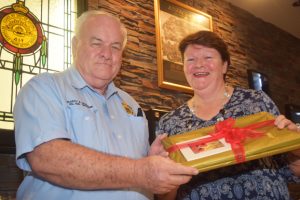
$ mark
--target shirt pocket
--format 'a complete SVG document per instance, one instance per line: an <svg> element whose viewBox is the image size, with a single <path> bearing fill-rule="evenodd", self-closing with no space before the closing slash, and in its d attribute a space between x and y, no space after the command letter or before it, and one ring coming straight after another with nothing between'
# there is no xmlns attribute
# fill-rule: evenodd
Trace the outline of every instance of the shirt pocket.
<svg viewBox="0 0 300 200"><path fill-rule="evenodd" d="M69 113L68 111L69 116L68 117L70 121L69 122L69 128L71 133L72 141L79 144L90 147L94 147L93 140L95 141L94 143L97 141L95 137L96 137L97 130L96 117L96 110L90 109L84 107L74 106L69 106L68 109Z"/></svg>
<svg viewBox="0 0 300 200"><path fill-rule="evenodd" d="M139 156L136 158L139 158L147 155L148 150L149 146L148 137L149 139L148 124L148 123L146 119L142 117L133 116L129 116L129 121L131 129L132 139L130 139L134 142L134 146L138 152L140 152Z"/></svg>

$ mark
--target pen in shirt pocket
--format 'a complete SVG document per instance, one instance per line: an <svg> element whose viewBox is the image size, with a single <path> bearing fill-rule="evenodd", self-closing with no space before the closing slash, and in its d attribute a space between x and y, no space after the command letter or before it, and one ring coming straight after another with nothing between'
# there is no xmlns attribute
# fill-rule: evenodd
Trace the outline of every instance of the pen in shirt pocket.
<svg viewBox="0 0 300 200"><path fill-rule="evenodd" d="M139 117L143 117L143 112L141 108L140 107L137 109L137 113L136 116Z"/></svg>

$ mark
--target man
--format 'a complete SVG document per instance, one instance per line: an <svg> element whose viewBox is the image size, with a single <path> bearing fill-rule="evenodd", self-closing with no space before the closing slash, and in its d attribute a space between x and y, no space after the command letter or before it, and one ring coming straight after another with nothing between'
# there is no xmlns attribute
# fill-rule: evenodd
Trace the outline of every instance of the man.
<svg viewBox="0 0 300 200"><path fill-rule="evenodd" d="M75 36L72 41L74 61L74 66L64 72L55 74L44 73L33 78L23 87L18 96L14 110L17 153L17 165L22 169L29 172L17 192L17 199L140 199L149 199L153 197L148 193L165 193L190 180L191 176L197 174L197 170L177 164L167 158L155 154L163 154L160 138L156 139L149 151L147 124L138 104L125 92L115 87L112 81L120 69L122 58L122 53L126 43L127 32L123 24L116 18L106 13L99 11L88 11L79 18L76 25ZM150 156L146 157L148 149Z"/></svg>

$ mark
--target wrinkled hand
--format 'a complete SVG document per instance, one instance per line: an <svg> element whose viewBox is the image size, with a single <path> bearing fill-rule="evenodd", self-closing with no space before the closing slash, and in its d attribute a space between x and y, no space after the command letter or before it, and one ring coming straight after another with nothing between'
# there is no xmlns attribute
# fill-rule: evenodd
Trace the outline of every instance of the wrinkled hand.
<svg viewBox="0 0 300 200"><path fill-rule="evenodd" d="M191 179L193 175L198 175L198 170L192 167L184 166L169 159L159 156L149 156L142 159L136 160L135 167L135 172L139 178L135 181L137 181L137 185L146 189L156 194L163 194L175 189L180 185L186 183Z"/></svg>
<svg viewBox="0 0 300 200"><path fill-rule="evenodd" d="M278 115L280 116L276 117L275 121L275 125L280 129L282 129L286 127L287 128L290 130L295 131L299 131L299 128L298 130L297 125L290 120L288 119L283 115Z"/></svg>
<svg viewBox="0 0 300 200"><path fill-rule="evenodd" d="M150 148L149 152L148 153L149 156L155 155L159 155L164 157L168 157L169 154L165 150L163 146L161 141L166 137L167 137L167 134L166 133L158 135L151 145Z"/></svg>

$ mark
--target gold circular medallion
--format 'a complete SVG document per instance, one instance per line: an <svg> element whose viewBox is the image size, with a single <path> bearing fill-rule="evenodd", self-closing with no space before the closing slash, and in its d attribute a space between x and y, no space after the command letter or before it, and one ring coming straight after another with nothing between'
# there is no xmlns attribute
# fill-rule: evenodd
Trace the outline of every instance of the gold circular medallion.
<svg viewBox="0 0 300 200"><path fill-rule="evenodd" d="M32 47L36 42L38 37L38 34L37 29L34 23L28 17L18 13L10 13L3 17L3 18L0 25L0 29L3 36L6 41L11 45L17 48L24 49Z"/></svg>

